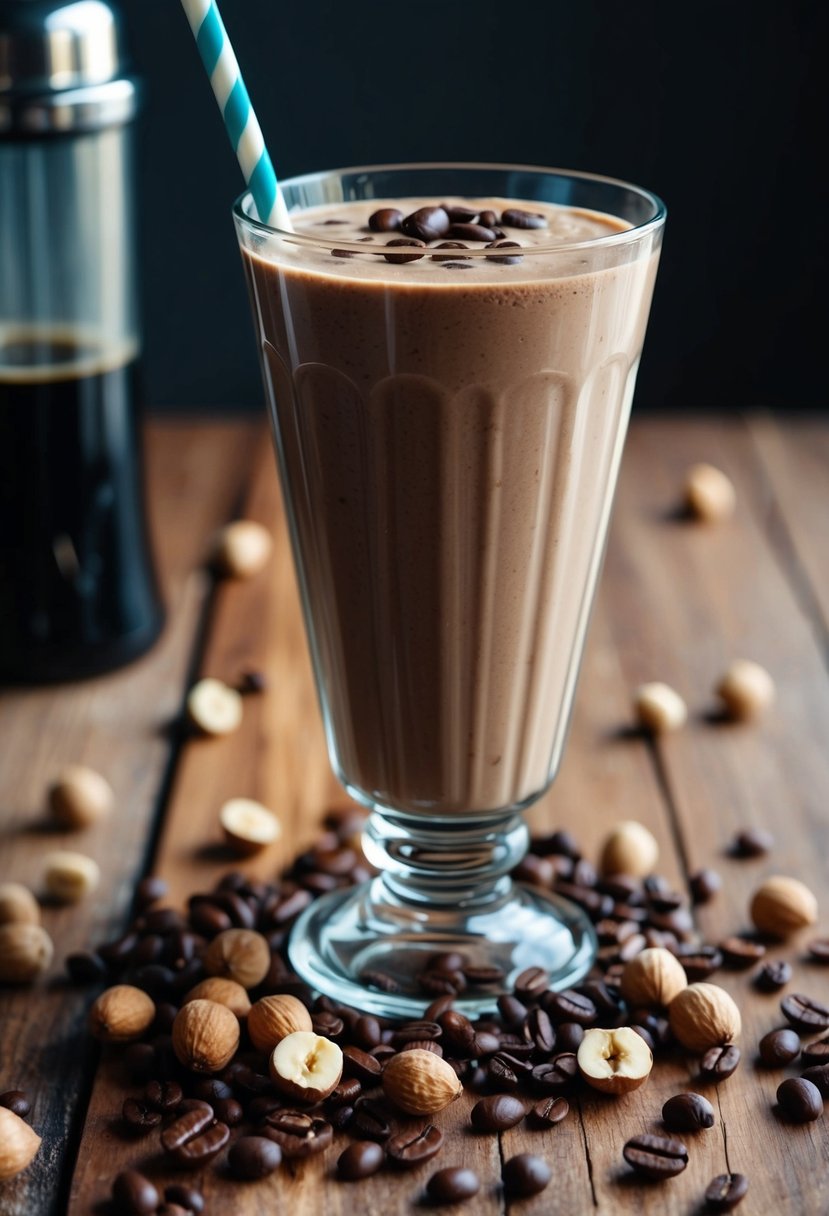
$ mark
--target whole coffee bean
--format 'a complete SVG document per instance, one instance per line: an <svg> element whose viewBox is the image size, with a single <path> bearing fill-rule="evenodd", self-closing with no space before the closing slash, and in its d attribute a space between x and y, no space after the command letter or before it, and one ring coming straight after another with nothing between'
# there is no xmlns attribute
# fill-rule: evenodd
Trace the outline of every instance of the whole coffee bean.
<svg viewBox="0 0 829 1216"><path fill-rule="evenodd" d="M390 1160L397 1166L405 1168L412 1168L435 1157L442 1146L444 1139L443 1132L434 1124L428 1124L416 1132L408 1131L395 1134L386 1143L386 1152Z"/></svg>
<svg viewBox="0 0 829 1216"><path fill-rule="evenodd" d="M355 1078L343 1078L334 1089L326 1100L326 1106L334 1108L345 1105L352 1105L362 1095L362 1083Z"/></svg>
<svg viewBox="0 0 829 1216"><path fill-rule="evenodd" d="M807 944L807 950L810 961L821 964L829 964L829 938L822 938L818 939L814 939Z"/></svg>
<svg viewBox="0 0 829 1216"><path fill-rule="evenodd" d="M500 221L503 226L524 229L531 229L544 228L548 226L547 220L543 214L530 212L519 208L510 208L502 212Z"/></svg>
<svg viewBox="0 0 829 1216"><path fill-rule="evenodd" d="M373 1098L361 1097L354 1105L354 1113L350 1126L354 1132L367 1139L374 1140L380 1142L387 1140L392 1133L393 1129L387 1110L381 1102Z"/></svg>
<svg viewBox="0 0 829 1216"><path fill-rule="evenodd" d="M85 985L103 981L107 976L108 972L106 963L97 953L89 951L71 953L66 957L65 964L70 979L76 984Z"/></svg>
<svg viewBox="0 0 829 1216"><path fill-rule="evenodd" d="M733 839L730 851L733 856L744 858L752 858L766 855L774 846L774 837L768 832L761 828L752 828L742 830L736 833Z"/></svg>
<svg viewBox="0 0 829 1216"><path fill-rule="evenodd" d="M829 1035L824 1035L817 1039L811 1041L804 1045L802 1049L802 1057L803 1061L809 1064L820 1064L829 1063Z"/></svg>
<svg viewBox="0 0 829 1216"><path fill-rule="evenodd" d="M282 1159L282 1153L279 1145L270 1139L262 1136L249 1135L239 1137L231 1147L228 1153L228 1163L232 1176L240 1180L255 1181L267 1177L278 1167Z"/></svg>
<svg viewBox="0 0 829 1216"><path fill-rule="evenodd" d="M215 1114L217 1119L232 1128L238 1126L244 1120L244 1111L242 1106L235 1098L228 1098L226 1099L217 1099L213 1102Z"/></svg>
<svg viewBox="0 0 829 1216"><path fill-rule="evenodd" d="M470 1115L471 1124L477 1129L488 1132L496 1132L506 1130L515 1126L523 1119L526 1113L525 1103L511 1094L499 1094L480 1099L473 1108Z"/></svg>
<svg viewBox="0 0 829 1216"><path fill-rule="evenodd" d="M578 1073L577 1055L570 1053L559 1053L551 1061L538 1065L532 1069L533 1087L542 1094L556 1094L569 1087L574 1081Z"/></svg>
<svg viewBox="0 0 829 1216"><path fill-rule="evenodd" d="M448 234L451 238L488 242L495 240L495 234L493 230L479 223L467 222L456 222L451 225Z"/></svg>
<svg viewBox="0 0 829 1216"><path fill-rule="evenodd" d="M449 216L443 208L435 206L427 206L418 209L404 218L400 226L406 236L426 242L443 238L447 235L450 225Z"/></svg>
<svg viewBox="0 0 829 1216"><path fill-rule="evenodd" d="M800 1052L801 1046L799 1037L795 1031L791 1029L782 1028L771 1031L761 1038L758 1049L761 1062L770 1067L782 1067L794 1060Z"/></svg>
<svg viewBox="0 0 829 1216"><path fill-rule="evenodd" d="M569 1113L570 1107L566 1098L559 1096L557 1097L546 1097L535 1103L531 1113L534 1121L544 1126L552 1126L564 1120Z"/></svg>
<svg viewBox="0 0 829 1216"><path fill-rule="evenodd" d="M391 1034L391 1045L396 1048L400 1048L415 1041L420 1042L427 1040L436 1040L442 1038L442 1027L439 1023L423 1020L409 1022L395 1029Z"/></svg>
<svg viewBox="0 0 829 1216"><path fill-rule="evenodd" d="M674 1177L683 1171L688 1163L688 1152L686 1146L678 1140L652 1135L642 1135L630 1139L624 1146L623 1155L626 1162L638 1173L645 1177L655 1180Z"/></svg>
<svg viewBox="0 0 829 1216"><path fill-rule="evenodd" d="M364 986L388 993L398 993L402 990L399 982L389 974L375 969L365 969L360 974L360 981ZM417 260L424 255L393 255L383 254L386 262L403 262ZM418 245L422 243L407 239L402 239L388 242L387 245Z"/></svg>
<svg viewBox="0 0 829 1216"><path fill-rule="evenodd" d="M353 1142L339 1155L337 1162L337 1173L340 1178L346 1180L359 1180L370 1176L378 1171L384 1163L385 1153L381 1145L371 1140Z"/></svg>
<svg viewBox="0 0 829 1216"><path fill-rule="evenodd" d="M354 1077L366 1085L374 1085L379 1084L383 1068L382 1063L374 1057L356 1047L349 1045L343 1049L343 1071L345 1076Z"/></svg>
<svg viewBox="0 0 829 1216"><path fill-rule="evenodd" d="M433 247L437 250L452 250L467 249L469 246L457 241L444 241ZM460 256L454 253L450 253L438 254L436 253L432 255L431 260L437 262L451 263Z"/></svg>
<svg viewBox="0 0 829 1216"><path fill-rule="evenodd" d="M302 1112L287 1110L277 1110L266 1116L258 1129L258 1134L266 1136L280 1146L284 1157L291 1159L302 1159L325 1150L332 1141L333 1131L331 1124L323 1119Z"/></svg>
<svg viewBox="0 0 829 1216"><path fill-rule="evenodd" d="M372 232L388 232L400 230L399 229L403 219L403 213L397 209L391 208L383 208L373 213L369 218L368 225Z"/></svg>
<svg viewBox="0 0 829 1216"><path fill-rule="evenodd" d="M488 227L491 227L498 224L498 218L496 212L489 210L484 210L479 214L478 219L480 223Z"/></svg>
<svg viewBox="0 0 829 1216"><path fill-rule="evenodd" d="M576 1022L564 1022L557 1024L555 1029L556 1037L556 1050L561 1053L576 1053L584 1036L584 1028Z"/></svg>
<svg viewBox="0 0 829 1216"><path fill-rule="evenodd" d="M336 1040L342 1036L344 1029L343 1019L334 1013L323 1011L312 1013L312 1028L316 1034Z"/></svg>
<svg viewBox="0 0 829 1216"><path fill-rule="evenodd" d="M426 1190L429 1197L434 1203L456 1203L472 1197L477 1194L480 1188L480 1183L477 1175L470 1169L462 1167L446 1167L433 1174L427 1183Z"/></svg>
<svg viewBox="0 0 829 1216"><path fill-rule="evenodd" d="M510 1029L519 1029L523 1026L528 1012L527 1006L516 997L510 994L502 994L497 999L497 1005L502 1020L505 1026Z"/></svg>
<svg viewBox="0 0 829 1216"><path fill-rule="evenodd" d="M460 969L465 979L470 986L480 988L486 988L503 983L505 973L502 969L494 965L466 965Z"/></svg>
<svg viewBox="0 0 829 1216"><path fill-rule="evenodd" d="M429 1020L438 1021L441 1016L452 1008L454 997L451 995L444 995L436 998L426 1009L423 1016L425 1020Z"/></svg>
<svg viewBox="0 0 829 1216"><path fill-rule="evenodd" d="M718 872L710 868L703 868L690 875L689 884L692 902L697 906L706 904L720 891L722 884L722 879Z"/></svg>
<svg viewBox="0 0 829 1216"><path fill-rule="evenodd" d="M144 1134L159 1126L162 1121L162 1112L142 1100L128 1098L122 1104L122 1118L129 1131L137 1135Z"/></svg>
<svg viewBox="0 0 829 1216"><path fill-rule="evenodd" d="M595 921L612 915L614 907L614 901L612 897L601 893L589 887L585 887L565 880L557 879L554 885L554 891L577 904Z"/></svg>
<svg viewBox="0 0 829 1216"><path fill-rule="evenodd" d="M729 1211L738 1205L747 1194L748 1186L748 1180L745 1175L737 1173L719 1175L712 1179L705 1191L705 1201L709 1209L713 1211Z"/></svg>
<svg viewBox="0 0 829 1216"><path fill-rule="evenodd" d="M736 970L746 969L764 957L766 949L762 943L737 936L732 936L721 942L719 948L722 954L724 965Z"/></svg>
<svg viewBox="0 0 829 1216"><path fill-rule="evenodd" d="M334 1131L344 1131L349 1127L352 1121L354 1113L354 1106L347 1104L335 1108L328 1112L328 1119Z"/></svg>
<svg viewBox="0 0 829 1216"><path fill-rule="evenodd" d="M519 243L513 241L498 239L494 239L486 247L504 252L493 253L486 256L487 261L508 265L518 264L522 262L523 258L523 254L519 252L513 252L521 249Z"/></svg>
<svg viewBox="0 0 829 1216"><path fill-rule="evenodd" d="M176 1110L183 1100L184 1096L181 1086L175 1081L163 1081L153 1080L148 1083L144 1091L144 1101L153 1108L164 1113L168 1113Z"/></svg>
<svg viewBox="0 0 829 1216"><path fill-rule="evenodd" d="M371 979L366 982L385 991L399 991L399 985L390 977L385 977L382 973L370 972ZM382 255L387 262L395 264L401 264L415 261L420 259L425 255L421 253L412 253L406 254L398 253L392 254L387 252ZM424 241L405 237L391 240L386 243L386 248L405 246L416 247L422 249L426 247ZM395 988L390 989L384 986L385 981L393 983ZM378 984L378 977L384 982Z"/></svg>
<svg viewBox="0 0 829 1216"><path fill-rule="evenodd" d="M783 998L781 1002L781 1009L787 1020L799 1030L806 1031L829 1029L829 1007L811 997L801 994L792 994Z"/></svg>
<svg viewBox="0 0 829 1216"><path fill-rule="evenodd" d="M24 1091L17 1089L13 1089L0 1094L0 1106L10 1110L20 1118L25 1119L29 1114L31 1109L31 1105Z"/></svg>
<svg viewBox="0 0 829 1216"><path fill-rule="evenodd" d="M691 1132L711 1128L715 1123L714 1111L710 1102L701 1095L691 1092L676 1095L665 1102L662 1108L662 1120L670 1131Z"/></svg>
<svg viewBox="0 0 829 1216"><path fill-rule="evenodd" d="M555 869L550 860L529 852L512 871L512 877L514 881L547 888L551 886L555 876Z"/></svg>
<svg viewBox="0 0 829 1216"><path fill-rule="evenodd" d="M528 1153L521 1153L507 1160L502 1167L502 1179L506 1193L512 1197L521 1198L530 1197L538 1194L545 1189L552 1177L552 1169L544 1158Z"/></svg>
<svg viewBox="0 0 829 1216"><path fill-rule="evenodd" d="M703 1056L700 1062L699 1074L702 1079L715 1083L719 1083L731 1076L739 1065L741 1054L739 1048L732 1044L721 1046L716 1046L708 1050Z"/></svg>
<svg viewBox="0 0 829 1216"><path fill-rule="evenodd" d="M779 1107L791 1122L802 1123L814 1121L822 1115L824 1106L821 1092L813 1082L807 1079L801 1078L789 1078L781 1083L777 1090L777 1099Z"/></svg>
<svg viewBox="0 0 829 1216"><path fill-rule="evenodd" d="M210 1103L220 1099L229 1099L234 1096L234 1092L230 1084L218 1077L210 1077L198 1080L191 1088L191 1096L200 1100Z"/></svg>
<svg viewBox="0 0 829 1216"><path fill-rule="evenodd" d="M524 1038L534 1049L540 1053L548 1055L552 1053L557 1039L548 1013L542 1009L533 1009L528 1014L523 1027Z"/></svg>
<svg viewBox="0 0 829 1216"><path fill-rule="evenodd" d="M479 213L467 207L458 204L453 205L441 204L442 207L446 212L449 218L452 223L464 223L477 221L479 217Z"/></svg>
<svg viewBox="0 0 829 1216"><path fill-rule="evenodd" d="M156 876L148 876L138 883L135 893L135 905L137 910L144 911L152 904L165 897L168 891L168 883L163 879Z"/></svg>
<svg viewBox="0 0 829 1216"><path fill-rule="evenodd" d="M673 951L686 972L686 976L690 983L704 981L723 965L723 956L717 947L681 944Z"/></svg>
<svg viewBox="0 0 829 1216"><path fill-rule="evenodd" d="M357 1046L367 1051L381 1043L382 1039L382 1033L379 1021L373 1015L365 1015L358 1018L352 1030L352 1035Z"/></svg>
<svg viewBox="0 0 829 1216"><path fill-rule="evenodd" d="M130 1216L141 1216L155 1212L160 1202L160 1197L156 1188L150 1180L136 1170L130 1169L117 1174L112 1187L112 1196L119 1209Z"/></svg>
<svg viewBox="0 0 829 1216"><path fill-rule="evenodd" d="M513 985L514 994L521 1000L531 1000L536 999L548 989L550 974L542 967L529 967L522 971L516 978Z"/></svg>
<svg viewBox="0 0 829 1216"><path fill-rule="evenodd" d="M471 1021L462 1014L453 1010L447 1010L439 1015L438 1022L441 1032L441 1037L447 1048L454 1055L465 1059L474 1057L476 1038L475 1029Z"/></svg>
<svg viewBox="0 0 829 1216"><path fill-rule="evenodd" d="M776 960L764 963L757 973L754 982L758 990L765 992L775 992L783 988L792 979L792 968L785 960Z"/></svg>
<svg viewBox="0 0 829 1216"><path fill-rule="evenodd" d="M530 1069L525 1062L504 1052L497 1052L488 1059L487 1070L491 1082L499 1088L509 1090L517 1088L521 1081L528 1076Z"/></svg>
<svg viewBox="0 0 829 1216"><path fill-rule="evenodd" d="M596 1006L590 998L572 990L566 990L561 992L555 992L548 995L544 1003L545 1008L554 1021L570 1021L575 1022L584 1027L596 1024L597 1014Z"/></svg>
<svg viewBox="0 0 829 1216"><path fill-rule="evenodd" d="M194 1216L199 1216L204 1210L205 1202L201 1193L195 1188L180 1184L173 1184L166 1187L164 1193L165 1200L169 1203L177 1205Z"/></svg>
<svg viewBox="0 0 829 1216"><path fill-rule="evenodd" d="M802 1074L803 1078L810 1081L817 1088L824 1100L829 1099L829 1063L819 1064L807 1068Z"/></svg>

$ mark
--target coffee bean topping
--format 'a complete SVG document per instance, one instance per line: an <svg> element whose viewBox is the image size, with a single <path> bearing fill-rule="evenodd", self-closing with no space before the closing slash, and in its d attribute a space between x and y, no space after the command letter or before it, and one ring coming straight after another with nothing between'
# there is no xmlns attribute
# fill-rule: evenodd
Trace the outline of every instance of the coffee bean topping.
<svg viewBox="0 0 829 1216"><path fill-rule="evenodd" d="M641 1135L628 1140L623 1149L624 1159L636 1172L647 1178L655 1180L674 1177L683 1171L688 1163L688 1152L686 1146L678 1140L652 1135Z"/></svg>
<svg viewBox="0 0 829 1216"><path fill-rule="evenodd" d="M823 1099L820 1091L812 1081L802 1078L789 1078L781 1083L777 1090L777 1099L779 1107L789 1120L798 1123L812 1122L823 1114Z"/></svg>
<svg viewBox="0 0 829 1216"><path fill-rule="evenodd" d="M271 1174L279 1165L282 1159L282 1153L278 1144L266 1137L255 1135L249 1135L238 1138L228 1151L228 1164L232 1175L237 1179L249 1181L259 1180Z"/></svg>
<svg viewBox="0 0 829 1216"><path fill-rule="evenodd" d="M502 1168L502 1178L506 1194L519 1198L531 1197L544 1190L552 1178L552 1170L546 1160L534 1154L521 1153L506 1161Z"/></svg>
<svg viewBox="0 0 829 1216"><path fill-rule="evenodd" d="M511 208L504 211L501 216L501 224L507 227L523 229L536 229L548 227L547 219L543 215L516 208Z"/></svg>
<svg viewBox="0 0 829 1216"><path fill-rule="evenodd" d="M450 225L448 213L441 207L427 206L418 209L403 219L401 223L401 229L406 236L426 242L439 239L447 235Z"/></svg>
<svg viewBox="0 0 829 1216"><path fill-rule="evenodd" d="M394 232L400 229L403 219L403 213L397 209L391 208L383 208L373 213L369 218L368 225L372 232Z"/></svg>
<svg viewBox="0 0 829 1216"><path fill-rule="evenodd" d="M359 1180L370 1176L378 1171L384 1163L385 1153L381 1145L371 1140L358 1140L350 1144L339 1156L337 1162L337 1173L340 1178L346 1180Z"/></svg>
<svg viewBox="0 0 829 1216"><path fill-rule="evenodd" d="M445 241L435 246L435 250L445 250L449 249L454 250L465 249L468 247L459 241ZM450 262L458 256L455 254L440 254L436 253L432 255L431 260L437 262ZM435 970L451 970L444 968L435 968Z"/></svg>
<svg viewBox="0 0 829 1216"><path fill-rule="evenodd" d="M735 1173L719 1175L712 1179L705 1191L705 1202L710 1211L729 1211L740 1203L747 1193L748 1187L748 1180L744 1174Z"/></svg>
<svg viewBox="0 0 829 1216"><path fill-rule="evenodd" d="M488 243L495 240L495 234L493 230L478 223L461 222L451 224L448 234L451 238L484 242Z"/></svg>
<svg viewBox="0 0 829 1216"><path fill-rule="evenodd" d="M701 1095L691 1092L686 1092L675 1096L666 1101L662 1108L662 1120L670 1131L690 1132L711 1128L715 1120L713 1108L710 1102Z"/></svg>
<svg viewBox="0 0 829 1216"><path fill-rule="evenodd" d="M789 1022L797 1029L807 1032L817 1030L829 1029L829 1007L811 997L801 994L792 994L783 998L781 1002L781 1010Z"/></svg>
<svg viewBox="0 0 829 1216"><path fill-rule="evenodd" d="M792 968L785 960L775 960L764 963L757 973L754 981L757 989L763 992L775 992L783 988L792 979Z"/></svg>
<svg viewBox="0 0 829 1216"><path fill-rule="evenodd" d="M515 1126L523 1119L526 1113L526 1107L523 1101L510 1094L499 1094L480 1099L472 1109L470 1117L473 1127L481 1131L494 1132L506 1130Z"/></svg>
<svg viewBox="0 0 829 1216"><path fill-rule="evenodd" d="M700 1061L699 1074L702 1079L712 1082L718 1083L730 1077L736 1070L739 1064L741 1056L739 1048L732 1044L721 1046L715 1046L705 1053Z"/></svg>
<svg viewBox="0 0 829 1216"><path fill-rule="evenodd" d="M384 253L384 258L388 263L401 264L418 260L425 255L419 253L411 254L396 254ZM425 248L425 241L405 237L397 238L387 242L386 248L404 246L408 246L420 248ZM372 977L368 982L384 991L390 991L399 990L399 985L395 985L395 989L390 989L378 983L376 978L379 973L371 973Z"/></svg>
<svg viewBox="0 0 829 1216"><path fill-rule="evenodd" d="M440 204L446 212L452 224L483 222L479 220L479 213L469 208L462 205L454 205ZM495 215L494 211L487 214Z"/></svg>
<svg viewBox="0 0 829 1216"><path fill-rule="evenodd" d="M489 254L486 259L488 261L511 265L520 263L523 259L523 254L505 253ZM520 249L521 247L517 242L495 239L486 247L499 250L514 249Z"/></svg>
<svg viewBox="0 0 829 1216"><path fill-rule="evenodd" d="M472 1197L477 1194L480 1188L480 1182L477 1175L473 1170L462 1167L445 1167L432 1175L427 1184L426 1190L429 1197L434 1203L456 1203Z"/></svg>
<svg viewBox="0 0 829 1216"><path fill-rule="evenodd" d="M782 1067L795 1059L800 1052L801 1046L799 1037L795 1031L791 1029L784 1028L771 1031L761 1038L758 1049L760 1060L768 1067Z"/></svg>
<svg viewBox="0 0 829 1216"><path fill-rule="evenodd" d="M385 1146L388 1157L397 1166L403 1168L412 1168L435 1157L442 1146L444 1139L443 1132L433 1124L427 1124L418 1131L400 1132L390 1137Z"/></svg>

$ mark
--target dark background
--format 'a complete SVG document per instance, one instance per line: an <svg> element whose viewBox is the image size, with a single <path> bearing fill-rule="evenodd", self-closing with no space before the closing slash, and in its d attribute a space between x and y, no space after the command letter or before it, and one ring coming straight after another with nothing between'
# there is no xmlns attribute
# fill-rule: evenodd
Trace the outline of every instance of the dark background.
<svg viewBox="0 0 829 1216"><path fill-rule="evenodd" d="M820 0L701 0L690 6L663 0L549 0L524 4L485 0L464 6L433 0L408 5L222 0L223 14L278 172L283 177L321 168L399 160L515 161L581 169L627 178L662 195L669 208L665 247L637 394L638 408L816 407L825 401L822 344L816 339L826 222L822 147L827 5ZM174 0L122 0L137 69L146 81L148 97L139 140L147 399L154 406L256 408L262 400L253 334L229 210L242 181L182 10Z"/></svg>

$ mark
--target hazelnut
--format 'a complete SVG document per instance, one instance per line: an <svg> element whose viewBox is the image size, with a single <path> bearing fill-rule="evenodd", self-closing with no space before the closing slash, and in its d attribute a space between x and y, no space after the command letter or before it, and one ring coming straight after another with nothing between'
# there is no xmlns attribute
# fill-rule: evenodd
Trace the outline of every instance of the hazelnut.
<svg viewBox="0 0 829 1216"><path fill-rule="evenodd" d="M455 1071L447 1061L430 1051L419 1048L402 1052L388 1060L382 1075L382 1086L387 1097L405 1113L413 1115L428 1115L438 1112L454 1100L461 1093L462 1085Z"/></svg>
<svg viewBox="0 0 829 1216"><path fill-rule="evenodd" d="M619 822L607 837L603 845L600 856L600 869L603 874L623 873L636 877L644 877L652 873L658 861L659 847L652 833L640 823L631 820Z"/></svg>
<svg viewBox="0 0 829 1216"><path fill-rule="evenodd" d="M655 733L665 733L676 730L683 726L687 719L687 707L682 697L675 690L665 683L654 682L640 685L634 695L634 707L638 722L645 729Z"/></svg>
<svg viewBox="0 0 829 1216"><path fill-rule="evenodd" d="M594 1088L602 1092L612 1094L623 1094L638 1088L648 1079L653 1063L653 1057L650 1047L636 1031L629 1027L621 1027L614 1029L587 1029L578 1048L577 1061L582 1078Z"/></svg>
<svg viewBox="0 0 829 1216"><path fill-rule="evenodd" d="M222 931L211 942L204 956L204 965L208 974L233 979L247 989L253 988L265 978L271 963L271 952L267 941L263 935L253 930L234 928Z"/></svg>
<svg viewBox="0 0 829 1216"><path fill-rule="evenodd" d="M48 969L53 957L54 949L52 941L47 932L38 924L19 922L0 925L0 983L27 984Z"/></svg>
<svg viewBox="0 0 829 1216"><path fill-rule="evenodd" d="M197 999L182 1006L174 1020L172 1030L172 1044L176 1057L186 1067L194 1071L208 1073L218 1072L228 1064L237 1050L240 1039L239 1021L228 1007L211 1000Z"/></svg>
<svg viewBox="0 0 829 1216"><path fill-rule="evenodd" d="M689 1050L702 1052L712 1047L732 1043L738 1038L741 1030L741 1016L736 1004L727 992L717 985L702 982L689 985L677 994L669 1006L668 1013L670 1027L677 1040Z"/></svg>
<svg viewBox="0 0 829 1216"><path fill-rule="evenodd" d="M40 907L35 897L27 887L17 882L1 882L0 887L0 925L14 923L39 924L41 918Z"/></svg>
<svg viewBox="0 0 829 1216"><path fill-rule="evenodd" d="M229 577L240 578L250 578L265 567L272 551L272 541L270 533L263 525L251 520L238 520L230 523L221 529L214 538L212 564L219 573Z"/></svg>
<svg viewBox="0 0 829 1216"><path fill-rule="evenodd" d="M729 715L735 719L746 720L756 717L773 702L775 695L775 688L773 680L769 673L758 664L749 660L739 659L732 662L716 686L715 692L722 700Z"/></svg>
<svg viewBox="0 0 829 1216"><path fill-rule="evenodd" d="M247 1017L251 1008L251 1003L246 989L234 980L218 976L214 976L200 982L186 994L182 1001L182 1005L198 999L209 1000L225 1006L240 1020Z"/></svg>
<svg viewBox="0 0 829 1216"><path fill-rule="evenodd" d="M329 1096L342 1078L343 1055L339 1046L330 1040L311 1031L295 1031L283 1037L272 1052L269 1063L271 1079L279 1090L293 1099L304 1103L315 1104Z"/></svg>
<svg viewBox="0 0 829 1216"><path fill-rule="evenodd" d="M99 995L90 1008L88 1016L88 1024L93 1035L100 1040L113 1043L128 1042L138 1039L149 1029L155 1018L156 1010L154 1002L143 990L129 984L120 984L107 989Z"/></svg>
<svg viewBox="0 0 829 1216"><path fill-rule="evenodd" d="M25 1121L12 1111L0 1106L0 1181L4 1181L17 1175L27 1168L37 1153L41 1143L41 1138Z"/></svg>
<svg viewBox="0 0 829 1216"><path fill-rule="evenodd" d="M626 963L621 978L621 994L630 1006L667 1007L678 993L687 987L687 976L679 960L668 950L662 947L645 948L635 957Z"/></svg>
<svg viewBox="0 0 829 1216"><path fill-rule="evenodd" d="M246 798L235 798L226 802L220 809L219 820L227 842L236 852L243 856L251 856L259 852L281 836L281 825L276 816L267 808L259 802Z"/></svg>
<svg viewBox="0 0 829 1216"><path fill-rule="evenodd" d="M703 522L715 522L728 518L733 514L736 503L736 493L732 481L719 469L709 463L697 463L688 470L685 481L684 494L686 505L692 514Z"/></svg>
<svg viewBox="0 0 829 1216"><path fill-rule="evenodd" d="M44 887L50 898L62 903L77 903L97 888L100 880L100 870L98 865L92 858L80 853L68 851L55 851L44 857Z"/></svg>
<svg viewBox="0 0 829 1216"><path fill-rule="evenodd" d="M217 679L207 677L200 680L190 690L186 703L188 716L195 727L205 734L215 736L227 735L235 731L241 723L243 714L243 702L239 692Z"/></svg>
<svg viewBox="0 0 829 1216"><path fill-rule="evenodd" d="M265 996L252 1005L247 1024L249 1036L254 1046L261 1051L270 1052L286 1036L297 1031L311 1031L313 1027L310 1013L298 998L288 994Z"/></svg>
<svg viewBox="0 0 829 1216"><path fill-rule="evenodd" d="M779 875L766 878L753 894L749 908L751 920L758 930L775 937L784 938L799 929L816 923L818 915L818 906L816 898L806 886L796 879Z"/></svg>
<svg viewBox="0 0 829 1216"><path fill-rule="evenodd" d="M63 826L70 829L80 829L89 826L110 813L114 805L114 793L106 779L93 769L82 765L71 765L64 769L48 792L49 808L54 819Z"/></svg>

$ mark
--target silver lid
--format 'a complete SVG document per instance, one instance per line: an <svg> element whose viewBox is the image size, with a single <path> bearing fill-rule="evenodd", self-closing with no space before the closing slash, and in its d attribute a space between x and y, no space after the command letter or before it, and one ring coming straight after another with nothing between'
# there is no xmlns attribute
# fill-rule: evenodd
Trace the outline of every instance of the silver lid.
<svg viewBox="0 0 829 1216"><path fill-rule="evenodd" d="M120 19L109 3L99 0L0 0L0 137L66 133L93 130L129 120L135 113L137 100L136 83L124 74L123 42Z"/></svg>

